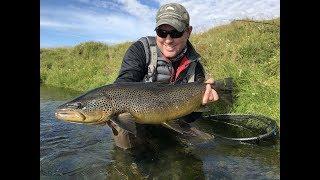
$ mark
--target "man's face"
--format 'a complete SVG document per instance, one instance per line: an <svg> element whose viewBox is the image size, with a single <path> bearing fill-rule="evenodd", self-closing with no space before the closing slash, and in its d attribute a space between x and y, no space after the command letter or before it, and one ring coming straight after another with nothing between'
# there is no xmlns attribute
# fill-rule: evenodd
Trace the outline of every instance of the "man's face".
<svg viewBox="0 0 320 180"><path fill-rule="evenodd" d="M192 28L190 25L184 32L182 36L179 38L173 38L169 35L168 34L166 38L162 38L157 35L156 37L156 41L157 45L158 46L165 57L170 59L175 57L182 51L185 46L190 35L192 30ZM174 30L174 28L172 26L165 24L158 27L158 28L162 30L169 31Z"/></svg>

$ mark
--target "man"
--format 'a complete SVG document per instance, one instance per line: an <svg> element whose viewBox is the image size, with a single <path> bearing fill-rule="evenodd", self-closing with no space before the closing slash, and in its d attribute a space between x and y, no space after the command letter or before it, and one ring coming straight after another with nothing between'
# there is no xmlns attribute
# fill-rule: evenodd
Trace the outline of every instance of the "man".
<svg viewBox="0 0 320 180"><path fill-rule="evenodd" d="M154 82L177 83L186 83L194 81L204 82L205 78L204 70L200 62L200 56L195 50L189 41L192 30L192 26L189 25L190 20L188 12L182 5L175 3L171 3L161 6L156 15L156 37L145 37L132 44L127 51L124 57L120 71L115 83L124 82ZM110 122L108 125L113 129L115 142L117 146L126 149L134 147L137 140L136 136L134 136L126 130L121 128L114 122ZM203 97L202 104L205 105L209 102L215 101L219 99L217 92L208 85L207 85L205 93ZM131 123L130 125L126 124L127 127L131 127L131 131L139 133L139 124L124 119L130 119L130 115L119 115L117 120L123 123ZM199 118L201 114L194 112L187 116L181 118L180 120L186 123L191 122ZM213 83L213 79L208 79L206 83Z"/></svg>

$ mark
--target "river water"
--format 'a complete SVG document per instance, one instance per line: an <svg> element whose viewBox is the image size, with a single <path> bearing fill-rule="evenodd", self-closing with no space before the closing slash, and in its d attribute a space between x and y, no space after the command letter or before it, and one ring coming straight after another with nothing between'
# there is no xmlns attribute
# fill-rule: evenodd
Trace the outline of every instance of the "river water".
<svg viewBox="0 0 320 180"><path fill-rule="evenodd" d="M178 140L168 131L161 132L156 140L154 140L153 148L143 147L138 151L124 151L116 147L112 135L112 131L107 126L75 124L56 120L54 116L54 112L56 107L80 94L81 93L57 88L41 87L40 106L40 179L87 179L280 179L280 147L278 143L266 145L256 145L233 142L217 138L211 141L205 143L189 145Z"/></svg>

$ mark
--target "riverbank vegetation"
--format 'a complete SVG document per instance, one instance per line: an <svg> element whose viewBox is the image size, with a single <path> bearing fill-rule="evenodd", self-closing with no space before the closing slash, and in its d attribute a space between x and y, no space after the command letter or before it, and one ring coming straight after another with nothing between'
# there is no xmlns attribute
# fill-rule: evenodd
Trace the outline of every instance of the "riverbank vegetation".
<svg viewBox="0 0 320 180"><path fill-rule="evenodd" d="M190 39L195 48L202 55L202 61L208 76L217 79L228 77L232 77L235 84L235 100L233 104L229 105L222 103L211 107L217 113L249 113L266 115L276 119L279 125L280 121L280 27L280 21L278 17L277 19L264 21L240 20L234 21L229 24L216 27L201 33L193 34ZM50 86L61 87L83 92L103 85L112 83L115 79L118 73L125 52L132 42L123 43L114 45L109 45L99 42L83 42L73 47L57 48L40 48L40 83Z"/></svg>

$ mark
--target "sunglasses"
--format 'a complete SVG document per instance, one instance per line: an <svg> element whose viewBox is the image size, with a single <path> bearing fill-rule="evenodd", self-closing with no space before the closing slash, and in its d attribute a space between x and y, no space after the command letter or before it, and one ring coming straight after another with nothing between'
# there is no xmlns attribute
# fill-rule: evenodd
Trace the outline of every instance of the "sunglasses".
<svg viewBox="0 0 320 180"><path fill-rule="evenodd" d="M159 37L164 38L166 38L168 34L169 34L171 38L179 38L183 36L181 35L183 35L185 31L180 32L174 29L175 30L168 31L160 29L156 29L156 33Z"/></svg>

